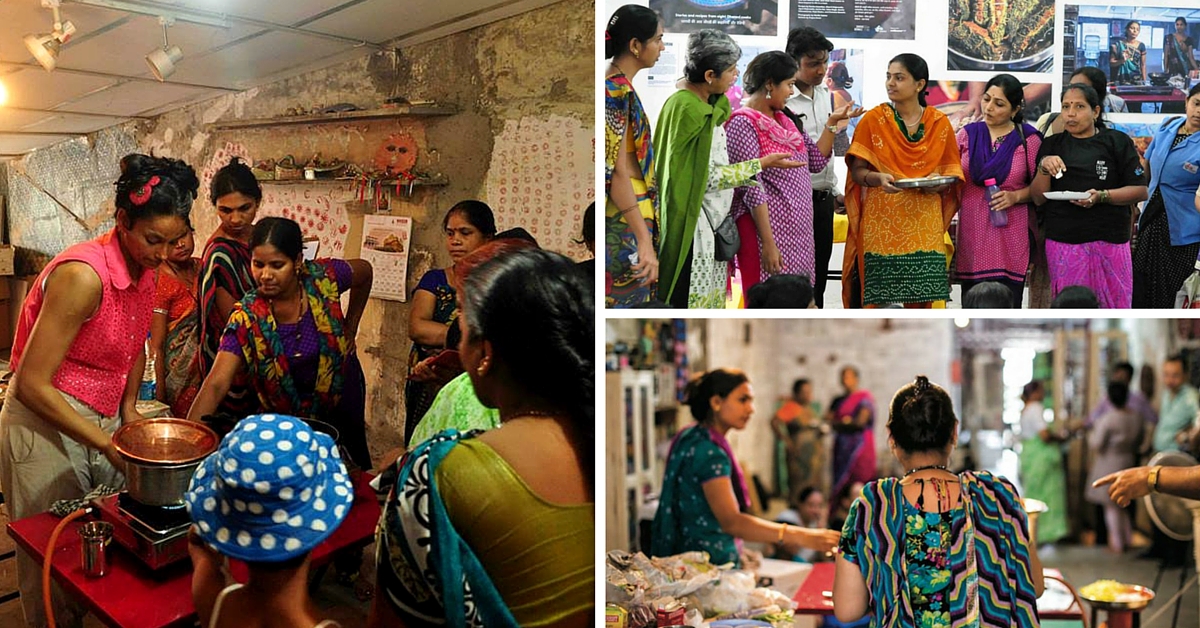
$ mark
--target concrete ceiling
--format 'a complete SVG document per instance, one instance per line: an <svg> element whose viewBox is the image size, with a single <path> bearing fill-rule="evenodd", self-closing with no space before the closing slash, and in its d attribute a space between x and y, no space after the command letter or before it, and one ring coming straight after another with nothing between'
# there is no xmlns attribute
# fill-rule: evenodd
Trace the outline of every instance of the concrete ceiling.
<svg viewBox="0 0 1200 628"><path fill-rule="evenodd" d="M227 93L240 91L375 52L425 42L529 11L556 0L62 0L61 15L78 29L60 51L56 71L46 72L22 44L24 34L49 32L53 26L51 10L42 7L39 0L0 0L0 79L8 93L7 105L0 107L0 158L11 157L138 117L149 117ZM165 82L154 80L144 56L164 43L158 15L174 15L175 21L168 31L170 45L178 46L185 55Z"/></svg>

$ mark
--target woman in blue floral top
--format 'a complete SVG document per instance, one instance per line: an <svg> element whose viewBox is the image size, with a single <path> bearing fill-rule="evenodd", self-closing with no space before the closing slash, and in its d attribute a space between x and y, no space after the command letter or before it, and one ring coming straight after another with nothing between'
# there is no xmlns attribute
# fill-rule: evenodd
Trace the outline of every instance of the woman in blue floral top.
<svg viewBox="0 0 1200 628"><path fill-rule="evenodd" d="M887 478L868 483L851 508L842 532L832 594L836 618L847 623L872 614L872 626L914 626L918 628L983 627L1038 627L1036 601L1045 586L1034 540L1029 537L1027 516L1014 487L1005 479L986 472L951 473L946 467L957 436L957 422L949 395L922 375L915 382L900 389L891 402L888 425L890 447L907 472L902 478Z"/></svg>
<svg viewBox="0 0 1200 628"><path fill-rule="evenodd" d="M732 429L744 429L754 411L753 391L746 375L739 370L717 369L695 378L685 390L686 402L697 422L679 433L672 444L667 460L660 503L652 525L651 552L652 556L666 556L689 551L705 551L714 564L740 564L739 552L741 540L782 544L794 551L803 548L825 551L832 549L839 537L836 531L807 529L784 523L771 522L748 514L750 505L748 485L725 436Z"/></svg>

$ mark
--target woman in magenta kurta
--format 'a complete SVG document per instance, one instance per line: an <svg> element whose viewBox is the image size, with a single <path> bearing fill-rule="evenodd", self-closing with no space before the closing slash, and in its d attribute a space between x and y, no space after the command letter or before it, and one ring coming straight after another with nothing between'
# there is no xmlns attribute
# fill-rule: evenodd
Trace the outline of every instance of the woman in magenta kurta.
<svg viewBox="0 0 1200 628"><path fill-rule="evenodd" d="M800 162L807 162L808 168L768 169L758 175L758 185L736 189L731 213L738 227L741 243L736 260L741 273L743 294L753 286L773 274L803 274L812 282L815 270L815 257L812 217L811 173L824 169L832 150L833 136L827 128L815 144L781 112L792 92L798 64L785 53L775 51L758 55L747 68L744 83L748 96L725 124L731 163L755 159L774 153L787 153ZM831 115L831 124L836 124L834 117L847 115L844 110Z"/></svg>
<svg viewBox="0 0 1200 628"><path fill-rule="evenodd" d="M1030 256L1030 186L1042 137L1033 127L1023 123L1023 93L1021 83L1011 75L999 74L987 83L980 106L985 120L967 125L956 134L966 180L961 188L958 235L954 277L961 282L964 296L975 284L987 281L1000 282L1012 291L1012 308L1020 308ZM1001 191L994 199L988 199L985 182L995 178ZM1005 212L1008 223L1000 228L992 224L993 212Z"/></svg>

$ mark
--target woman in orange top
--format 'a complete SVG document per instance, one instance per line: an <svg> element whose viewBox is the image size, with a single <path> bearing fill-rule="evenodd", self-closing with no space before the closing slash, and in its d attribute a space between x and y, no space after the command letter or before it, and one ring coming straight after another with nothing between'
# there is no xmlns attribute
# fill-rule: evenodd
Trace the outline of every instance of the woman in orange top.
<svg viewBox="0 0 1200 628"><path fill-rule="evenodd" d="M888 66L886 88L891 102L879 105L863 116L857 127L846 159L851 173L845 194L849 226L843 266L843 300L846 307L877 307L895 303L922 309L949 297L949 283L944 250L944 234L958 207L957 187L964 178L954 131L947 117L924 102L929 70L923 58L907 53L896 56ZM892 183L901 179L929 177L935 175L953 176L955 183L930 188L900 189Z"/></svg>

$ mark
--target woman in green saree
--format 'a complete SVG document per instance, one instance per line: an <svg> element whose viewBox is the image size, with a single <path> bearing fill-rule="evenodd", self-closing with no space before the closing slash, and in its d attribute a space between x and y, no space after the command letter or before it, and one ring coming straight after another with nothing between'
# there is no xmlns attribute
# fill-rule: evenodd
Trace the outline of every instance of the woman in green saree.
<svg viewBox="0 0 1200 628"><path fill-rule="evenodd" d="M758 183L753 178L765 167L793 168L803 165L783 152L730 165L723 125L733 111L724 93L737 81L741 49L730 36L718 30L707 29L692 33L688 39L684 77L677 82L679 90L666 100L654 134L657 150L655 168L659 178L660 238L658 299L677 308L724 308L729 262L716 260L714 230L727 216L731 207L734 188Z"/></svg>

